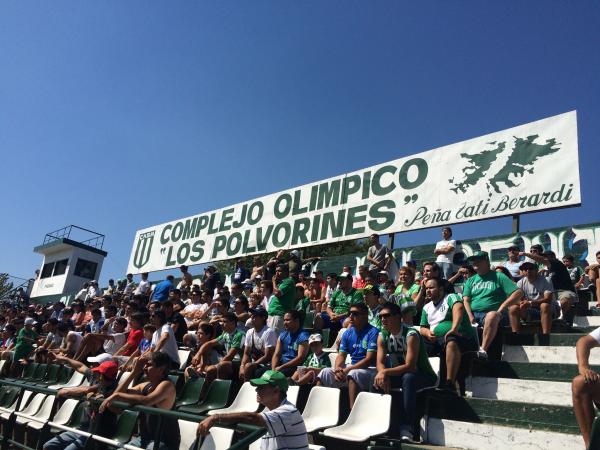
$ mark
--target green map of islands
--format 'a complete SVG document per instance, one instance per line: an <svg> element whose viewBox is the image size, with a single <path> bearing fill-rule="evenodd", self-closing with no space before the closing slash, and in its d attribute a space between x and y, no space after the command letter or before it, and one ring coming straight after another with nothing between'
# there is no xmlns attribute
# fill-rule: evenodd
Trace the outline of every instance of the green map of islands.
<svg viewBox="0 0 600 450"><path fill-rule="evenodd" d="M534 163L540 158L556 152L560 149L555 138L547 139L545 144L539 144L535 142L539 135L530 135L526 139L515 137L514 145L505 165L496 172L486 183L487 190L491 197L492 189L497 193L501 193L500 184L510 188L518 186L510 177L522 177L526 173L534 174ZM504 152L506 148L506 141L487 143L496 147L474 154L461 153L461 157L468 162L461 170L464 175L463 179L455 183L454 178L448 180L452 184L451 191L466 193L469 188L476 185L486 174L500 153Z"/></svg>

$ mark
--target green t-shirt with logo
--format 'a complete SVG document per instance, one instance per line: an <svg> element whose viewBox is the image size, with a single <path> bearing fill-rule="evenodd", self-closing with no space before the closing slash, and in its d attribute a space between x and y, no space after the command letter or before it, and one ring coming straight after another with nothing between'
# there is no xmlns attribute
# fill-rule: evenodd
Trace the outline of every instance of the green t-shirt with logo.
<svg viewBox="0 0 600 450"><path fill-rule="evenodd" d="M321 355L317 355L311 351L305 360L303 365L306 367L315 368L322 368L331 367L331 362L328 353L322 352Z"/></svg>
<svg viewBox="0 0 600 450"><path fill-rule="evenodd" d="M346 294L341 290L335 291L331 298L329 302L329 306L336 315L348 314L350 307L355 304L360 303L364 303L363 293L353 288Z"/></svg>
<svg viewBox="0 0 600 450"><path fill-rule="evenodd" d="M402 304L409 304L415 307L416 312L416 304L412 297L414 294L419 292L420 287L418 284L414 283L408 290L404 291L402 285L397 286L393 294L394 298L396 304L402 308Z"/></svg>
<svg viewBox="0 0 600 450"><path fill-rule="evenodd" d="M295 281L291 278L285 278L277 287L281 293L280 297L274 296L271 301L268 308L268 316L284 316L287 311L294 309L295 303Z"/></svg>
<svg viewBox="0 0 600 450"><path fill-rule="evenodd" d="M408 346L407 343L408 337L415 336L419 339L419 353L417 359L417 369L423 373L433 377L437 377L430 364L423 339L419 332L414 328L402 323L400 332L396 335L392 335L387 330L382 330L380 334L383 341L384 348L386 349L388 362L388 367L396 367L405 364Z"/></svg>
<svg viewBox="0 0 600 450"><path fill-rule="evenodd" d="M465 283L463 290L463 297L470 297L471 310L477 312L482 312L497 311L502 303L517 289L517 285L505 275L502 272L490 271L482 276L476 274L468 279Z"/></svg>
<svg viewBox="0 0 600 450"><path fill-rule="evenodd" d="M303 298L297 301L295 308L300 314L300 323L303 325L307 314L310 309L310 299L306 297Z"/></svg>
<svg viewBox="0 0 600 450"><path fill-rule="evenodd" d="M234 358L235 362L236 361L241 359L241 351L245 339L245 335L240 329L236 328L232 333L228 333L224 331L221 335L217 337L217 341L224 346L224 352L225 354L229 353L230 349L235 348L239 350Z"/></svg>
<svg viewBox="0 0 600 450"><path fill-rule="evenodd" d="M382 305L376 305L378 306L374 309L369 308L368 315L368 323L380 330L382 330L381 318L379 317L379 313L382 308Z"/></svg>
<svg viewBox="0 0 600 450"><path fill-rule="evenodd" d="M457 303L464 303L459 294L448 294L435 305L432 300L424 305L420 323L421 326L430 328L436 337L444 337L452 327L453 317L453 306ZM471 325L465 310L457 331L463 335L474 337L474 329Z"/></svg>

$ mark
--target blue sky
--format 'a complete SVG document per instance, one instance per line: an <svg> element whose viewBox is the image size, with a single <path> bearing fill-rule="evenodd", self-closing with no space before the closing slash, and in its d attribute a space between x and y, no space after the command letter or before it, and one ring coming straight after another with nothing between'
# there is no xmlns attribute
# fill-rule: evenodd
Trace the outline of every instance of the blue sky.
<svg viewBox="0 0 600 450"><path fill-rule="evenodd" d="M105 249L109 252L100 281L124 275L135 230L220 207L574 109L578 110L579 141L583 207L522 216L522 230L599 221L600 204L597 200L597 150L600 146L600 50L600 3L592 1L481 2L321 1L194 1L160 2L111 0L100 2L52 1L0 2L0 153L4 161L0 185L4 200L0 239L0 271L28 278L41 263L41 256L31 252L47 232L72 223L106 234ZM511 220L507 218L454 226L457 239L510 232ZM439 229L398 234L397 247L437 241Z"/></svg>

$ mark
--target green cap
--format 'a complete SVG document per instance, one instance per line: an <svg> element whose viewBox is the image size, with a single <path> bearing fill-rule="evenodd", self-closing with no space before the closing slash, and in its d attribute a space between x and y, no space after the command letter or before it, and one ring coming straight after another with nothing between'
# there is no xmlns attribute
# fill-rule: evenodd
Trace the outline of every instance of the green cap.
<svg viewBox="0 0 600 450"><path fill-rule="evenodd" d="M471 256L467 258L467 262L470 262L476 260L485 260L489 261L489 256L487 252L483 251L480 251L476 252Z"/></svg>
<svg viewBox="0 0 600 450"><path fill-rule="evenodd" d="M257 386L270 385L279 387L280 391L284 393L287 392L288 386L288 382L286 376L282 373L278 371L272 370L268 370L259 378L251 379L250 382L252 386Z"/></svg>

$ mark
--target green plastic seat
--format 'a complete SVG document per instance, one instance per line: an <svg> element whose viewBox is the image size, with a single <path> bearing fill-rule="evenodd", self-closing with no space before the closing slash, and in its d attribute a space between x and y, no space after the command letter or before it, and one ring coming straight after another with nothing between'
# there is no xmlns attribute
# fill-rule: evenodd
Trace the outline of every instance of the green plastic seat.
<svg viewBox="0 0 600 450"><path fill-rule="evenodd" d="M303 327L304 328L312 328L313 326L314 321L315 317L315 312L313 311L308 311L305 316Z"/></svg>
<svg viewBox="0 0 600 450"><path fill-rule="evenodd" d="M31 382L43 382L45 378L47 370L48 370L48 365L46 364L38 364L38 365L30 379Z"/></svg>
<svg viewBox="0 0 600 450"><path fill-rule="evenodd" d="M27 381L32 380L34 374L40 364L36 363L29 363L24 369L22 375L18 378L14 379L12 378L8 378L9 381L23 382Z"/></svg>
<svg viewBox="0 0 600 450"><path fill-rule="evenodd" d="M59 374L61 366L54 364L50 364L52 365L48 365L47 370L42 380L36 384L42 385L46 385L55 384L58 382Z"/></svg>
<svg viewBox="0 0 600 450"><path fill-rule="evenodd" d="M195 379L191 379L186 382L183 387L179 399L176 403L176 409L182 406L195 405L199 402L201 392L205 382L205 378L199 378Z"/></svg>
<svg viewBox="0 0 600 450"><path fill-rule="evenodd" d="M124 410L119 416L117 423L117 427L112 439L122 444L129 442L136 428L136 424L138 419L138 412L134 411Z"/></svg>
<svg viewBox="0 0 600 450"><path fill-rule="evenodd" d="M323 329L321 330L321 334L323 341L323 346L325 347L329 347L330 329Z"/></svg>
<svg viewBox="0 0 600 450"><path fill-rule="evenodd" d="M74 372L73 368L63 366L59 366L62 368L59 371L58 379L56 384L66 384L70 379Z"/></svg>
<svg viewBox="0 0 600 450"><path fill-rule="evenodd" d="M11 387L13 388L8 388L4 395L2 397L0 404L1 407L8 407L13 404L20 392L20 389L15 387Z"/></svg>
<svg viewBox="0 0 600 450"><path fill-rule="evenodd" d="M227 404L232 382L231 380L215 380L209 385L205 399L199 404L191 406L184 406L178 409L178 411L201 415L207 411L214 409L219 409L224 408Z"/></svg>

